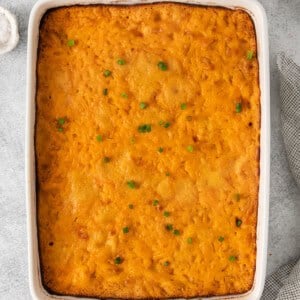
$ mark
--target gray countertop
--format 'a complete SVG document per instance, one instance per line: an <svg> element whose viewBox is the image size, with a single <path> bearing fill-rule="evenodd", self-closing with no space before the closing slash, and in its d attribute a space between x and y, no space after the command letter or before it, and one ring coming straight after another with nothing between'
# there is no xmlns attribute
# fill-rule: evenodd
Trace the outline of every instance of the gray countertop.
<svg viewBox="0 0 300 300"><path fill-rule="evenodd" d="M27 257L26 220L24 177L24 164L25 104L27 27L29 14L35 0L0 0L0 6L7 8L17 15L20 31L20 41L16 49L10 53L0 56L0 299L10 300L19 299L31 299L28 286ZM287 162L280 129L278 75L276 67L276 54L283 50L300 64L300 0L260 0L267 12L269 27L270 49L271 85L271 120L272 124L271 157L270 215L268 261L268 274L273 271L282 264L293 258L299 257L300 253L300 193L290 173Z"/></svg>

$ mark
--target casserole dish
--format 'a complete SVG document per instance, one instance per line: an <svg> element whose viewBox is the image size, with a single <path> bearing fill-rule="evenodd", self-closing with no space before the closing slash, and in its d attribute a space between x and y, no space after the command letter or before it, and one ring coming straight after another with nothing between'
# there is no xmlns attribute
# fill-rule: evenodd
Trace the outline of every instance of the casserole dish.
<svg viewBox="0 0 300 300"><path fill-rule="evenodd" d="M256 266L257 266L261 267L262 265L259 258L260 254L260 249L262 241L261 235L264 231L258 228L257 233L257 251ZM262 115L261 119L263 124L264 123L266 119L264 116L265 110L263 104L265 91L263 89L261 80L265 78L260 69L260 78L261 96L262 94L261 100L262 104L261 107ZM261 129L261 160L264 159L265 151L263 150L265 146L263 141L266 141L267 139L265 136L265 132L262 123ZM262 185L260 182L259 199L258 221L258 226L260 226L260 218L261 204L264 203L261 199L265 199L263 198L265 197L261 198L261 194L264 189L265 185ZM265 52L264 52L260 49L264 48L262 47L263 43L258 41L258 56L259 62L261 62L261 58ZM261 176L260 181L263 177L264 179L264 174L263 174L265 170L262 161L260 161ZM256 268L255 281L254 286L253 284L252 290L255 290L255 288L259 272L258 273L258 268ZM206 3L202 3L202 2L199 4L208 4ZM47 2L41 2L42 4ZM31 43L29 40L29 44L31 45ZM93 4L97 2L93 2L92 1ZM247 297L249 293L248 291L247 295ZM89 1L88 4L91 3ZM67 4L69 3L65 3L63 4ZM30 96L29 94L29 98L30 100ZM263 219L266 220L266 218ZM255 22L255 17L254 20ZM257 28L256 31L257 33ZM240 294L239 297L241 296Z"/></svg>

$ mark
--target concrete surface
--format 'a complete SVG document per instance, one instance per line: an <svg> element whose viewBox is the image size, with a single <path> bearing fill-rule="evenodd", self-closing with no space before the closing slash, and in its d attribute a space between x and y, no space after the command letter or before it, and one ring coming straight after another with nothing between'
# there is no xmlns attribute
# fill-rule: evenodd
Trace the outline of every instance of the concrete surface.
<svg viewBox="0 0 300 300"><path fill-rule="evenodd" d="M24 179L24 141L26 66L26 50L27 28L29 13L36 0L0 0L0 6L7 8L17 15L20 29L20 41L16 49L10 53L0 56L0 299L8 300L21 299L31 299L28 286L27 261L26 217ZM281 136L280 132L278 76L275 61L276 54L283 50L300 64L300 0L261 0L267 12L269 24L270 46L271 80L272 143L271 166L270 225L268 260L268 273L274 271L277 267L291 259L300 256L300 193L289 171Z"/></svg>

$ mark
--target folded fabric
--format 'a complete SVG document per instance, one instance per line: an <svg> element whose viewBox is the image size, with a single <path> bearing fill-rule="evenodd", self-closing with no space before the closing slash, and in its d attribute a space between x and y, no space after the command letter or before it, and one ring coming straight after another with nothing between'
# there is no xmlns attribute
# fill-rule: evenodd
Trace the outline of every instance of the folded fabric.
<svg viewBox="0 0 300 300"><path fill-rule="evenodd" d="M299 187L300 187L300 67L296 65L293 61L281 53L278 57L277 61L280 77L281 118L282 133L285 147L290 168ZM261 300L300 300L300 260L296 261L293 261L283 266L267 278L265 288Z"/></svg>
<svg viewBox="0 0 300 300"><path fill-rule="evenodd" d="M300 187L300 67L282 53L278 56L277 63L280 75L280 88L281 110L281 117L282 133L290 168L299 187Z"/></svg>
<svg viewBox="0 0 300 300"><path fill-rule="evenodd" d="M267 279L264 290L261 300L281 300L294 299L292 300L300 299L300 262L295 260L281 267L271 275Z"/></svg>

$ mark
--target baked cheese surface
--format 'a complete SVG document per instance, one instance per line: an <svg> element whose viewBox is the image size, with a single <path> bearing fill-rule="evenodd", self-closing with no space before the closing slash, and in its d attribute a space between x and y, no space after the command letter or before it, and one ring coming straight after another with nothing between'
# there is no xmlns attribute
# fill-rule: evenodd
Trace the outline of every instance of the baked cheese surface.
<svg viewBox="0 0 300 300"><path fill-rule="evenodd" d="M41 22L37 68L37 89L36 136L38 232L43 285L54 294L123 298L152 298L187 297L244 293L252 287L255 272L256 252L256 232L259 176L260 98L255 30L250 16L245 11L167 3L136 6L72 6L48 11Z"/></svg>

